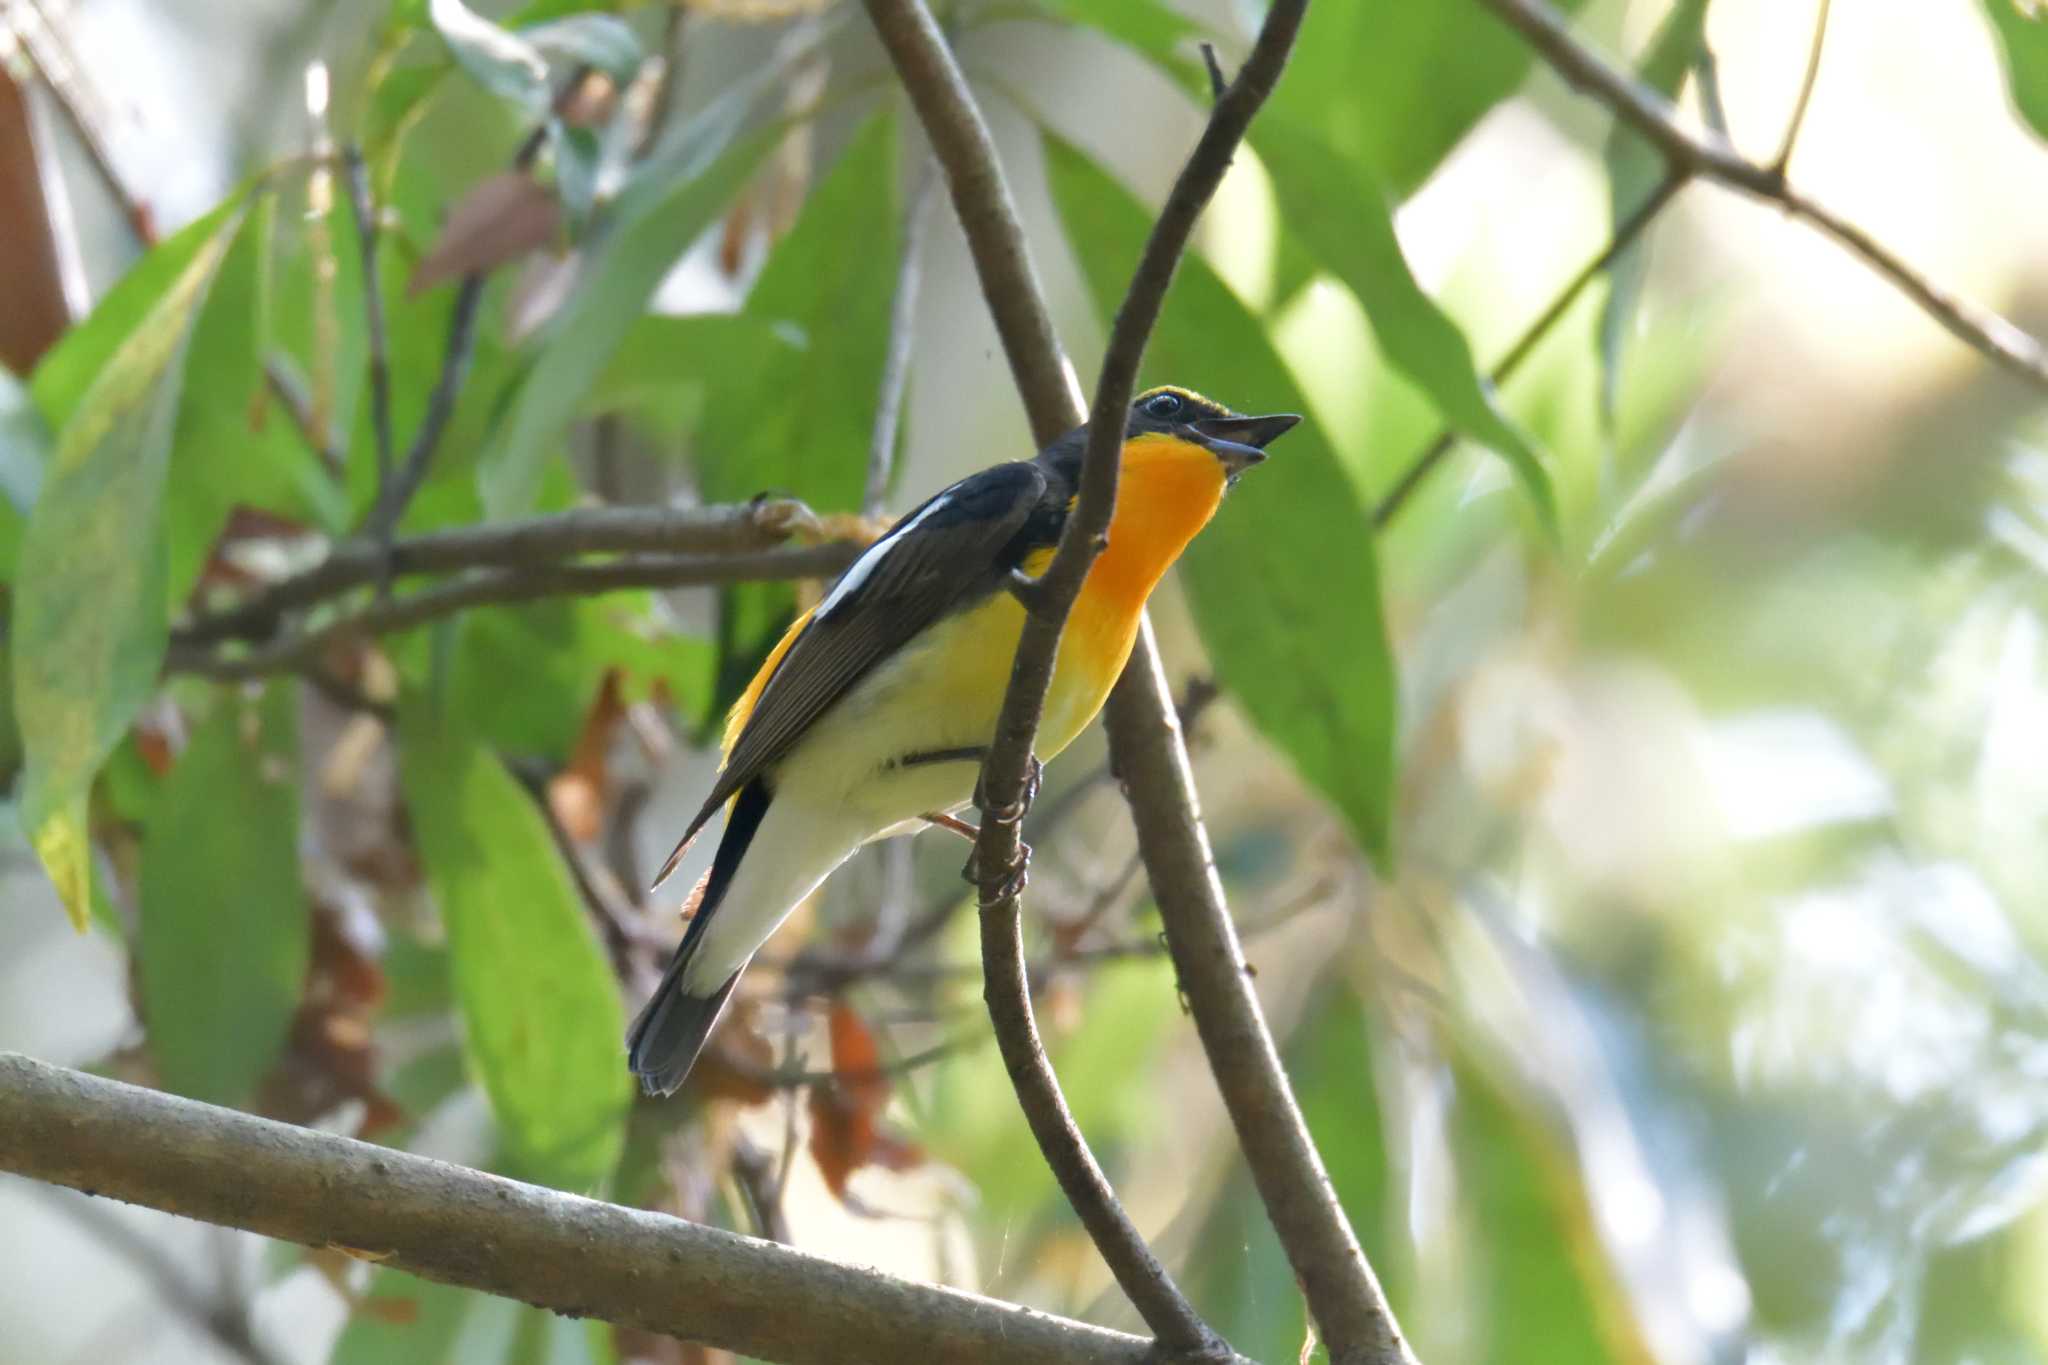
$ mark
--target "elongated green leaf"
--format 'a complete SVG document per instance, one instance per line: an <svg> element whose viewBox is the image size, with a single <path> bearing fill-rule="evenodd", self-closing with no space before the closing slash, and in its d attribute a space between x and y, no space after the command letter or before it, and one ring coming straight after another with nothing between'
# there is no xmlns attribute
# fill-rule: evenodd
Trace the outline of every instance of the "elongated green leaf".
<svg viewBox="0 0 2048 1365"><path fill-rule="evenodd" d="M1624 357L1647 267L1645 239L1640 238L1615 258L1609 269L1610 287L1596 336L1602 362L1600 401L1603 420L1612 425ZM1668 97L1674 96L1703 48L1707 0L1678 0L1653 38L1638 69L1637 80ZM1617 122L1609 136L1606 153L1612 224L1619 226L1639 209L1666 171L1662 155L1626 126Z"/></svg>
<svg viewBox="0 0 2048 1365"><path fill-rule="evenodd" d="M243 1105L283 1047L304 986L310 948L310 921L299 869L297 694L293 684L273 682L253 705L229 694L196 733L164 784L146 832L140 876L142 1003L150 1046L166 1088L215 1103Z"/></svg>
<svg viewBox="0 0 2048 1365"><path fill-rule="evenodd" d="M1347 162L1312 133L1269 119L1259 125L1256 147L1270 170L1288 230L1359 298L1386 358L1431 398L1448 424L1507 458L1547 528L1556 532L1556 502L1547 472L1531 440L1497 408L1489 382L1480 374L1465 335L1418 285L1402 253L1384 188L1363 161Z"/></svg>
<svg viewBox="0 0 2048 1365"><path fill-rule="evenodd" d="M1476 1067L1458 1067L1458 1102L1451 1146L1478 1266L1483 1267L1474 1325L1487 1334L1491 1357L1587 1362L1648 1359L1648 1349L1639 1341L1618 1352L1603 1323L1625 1324L1632 1319L1592 1225L1587 1193L1568 1154L1555 1150L1556 1138L1540 1114L1518 1112L1511 1097Z"/></svg>
<svg viewBox="0 0 2048 1365"><path fill-rule="evenodd" d="M580 1191L600 1186L617 1163L630 1094L622 1047L624 1021L618 990L567 869L534 802L493 755L471 738L458 718L439 712L425 696L408 691L400 707L401 780L429 883L447 926L452 974L468 1060L489 1097L515 1171L529 1178Z"/></svg>
<svg viewBox="0 0 2048 1365"><path fill-rule="evenodd" d="M464 71L493 94L539 114L549 102L546 60L531 43L482 17L459 0L431 0L428 7L433 26L447 44L451 54Z"/></svg>
<svg viewBox="0 0 2048 1365"><path fill-rule="evenodd" d="M1397 685L1381 612L1376 551L1369 515L1322 433L1308 422L1278 443L1269 462L1245 477L1183 559L1183 575L1198 625L1221 679L1255 723L1342 812L1363 848L1382 862L1389 856ZM1184 259L1148 352L1149 382L1183 382L1242 410L1306 410L1302 394L1259 323L1199 257ZM1149 217L1123 188L1073 150L1047 141L1048 170L1053 193L1104 317L1119 303L1149 228Z"/></svg>
<svg viewBox="0 0 2048 1365"><path fill-rule="evenodd" d="M865 479L864 456L887 334L899 215L895 202L897 135L895 118L883 113L870 119L812 195L794 229L779 245L747 300L745 315L773 328L786 341L749 372L722 371L706 399L698 474L707 499L740 499L768 490L804 498L819 510L849 510L857 506Z"/></svg>
<svg viewBox="0 0 2048 1365"><path fill-rule="evenodd" d="M1430 3L1319 4L1311 6L1287 69L1274 94L1269 114L1313 131L1337 151L1370 167L1398 200L1412 193L1485 113L1519 86L1532 65L1531 49L1480 4L1438 0ZM1555 7L1569 14L1583 7L1584 0L1564 0Z"/></svg>
<svg viewBox="0 0 2048 1365"><path fill-rule="evenodd" d="M613 206L613 218L597 243L571 298L551 324L548 336L514 399L495 450L478 468L485 509L493 518L523 514L532 508L547 460L557 453L564 429L619 348L659 282L681 253L713 222L779 136L779 128L761 128L739 135L756 99L783 68L780 62L768 65L692 119L669 145L645 162Z"/></svg>
<svg viewBox="0 0 2048 1365"><path fill-rule="evenodd" d="M2048 13L2026 0L1983 0L1984 9L1998 38L2005 59L2010 95L2014 106L2039 137L2048 138Z"/></svg>
<svg viewBox="0 0 2048 1365"><path fill-rule="evenodd" d="M83 924L90 898L83 802L92 777L155 685L167 638L166 553L161 508L191 323L231 238L235 215L212 219L212 231L196 245L174 237L172 258L182 263L145 308L134 293L120 297L120 314L136 319L75 399L77 357L63 358L37 397L54 424L62 420L57 447L22 543L18 572L13 659L16 702L27 747L22 799L23 822L76 923Z"/></svg>
<svg viewBox="0 0 2048 1365"><path fill-rule="evenodd" d="M259 426L251 420L264 400L265 280L275 201L267 195L252 206L223 258L191 334L165 492L164 523L168 558L167 595L173 609L185 601L235 506L262 508L339 531L348 514L346 500L287 416L275 411Z"/></svg>

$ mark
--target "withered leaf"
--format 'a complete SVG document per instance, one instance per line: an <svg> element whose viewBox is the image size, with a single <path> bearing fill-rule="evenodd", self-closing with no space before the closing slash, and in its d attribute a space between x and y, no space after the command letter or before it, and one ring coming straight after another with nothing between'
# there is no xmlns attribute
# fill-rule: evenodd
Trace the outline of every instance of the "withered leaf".
<svg viewBox="0 0 2048 1365"><path fill-rule="evenodd" d="M554 195L525 172L509 171L492 176L473 187L456 205L433 248L418 264L408 284L408 296L415 296L441 283L478 271L486 271L518 258L554 239L561 221L561 207Z"/></svg>

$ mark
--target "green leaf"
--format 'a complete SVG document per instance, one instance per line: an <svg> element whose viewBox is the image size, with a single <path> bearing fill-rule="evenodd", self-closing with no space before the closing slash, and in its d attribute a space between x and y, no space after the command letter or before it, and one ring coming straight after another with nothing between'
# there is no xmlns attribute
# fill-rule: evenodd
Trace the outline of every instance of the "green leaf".
<svg viewBox="0 0 2048 1365"><path fill-rule="evenodd" d="M625 1025L618 989L549 829L527 793L456 717L415 690L402 695L400 710L401 780L427 879L446 924L452 976L468 1060L489 1098L515 1171L523 1177L582 1192L602 1186L618 1160L630 1094L621 1041Z"/></svg>
<svg viewBox="0 0 2048 1365"><path fill-rule="evenodd" d="M1553 1126L1540 1113L1519 1111L1511 1096L1475 1066L1456 1067L1458 1099L1450 1142L1481 1292L1470 1318L1492 1349L1493 1356L1596 1363L1649 1359L1647 1345L1617 1352L1603 1324L1632 1324L1633 1315L1616 1282L1593 1224L1587 1191L1569 1152L1559 1150Z"/></svg>
<svg viewBox="0 0 2048 1365"><path fill-rule="evenodd" d="M453 57L469 76L499 98L518 104L537 116L545 112L552 97L547 83L548 64L534 44L483 18L460 0L430 0L429 11L433 26L446 43Z"/></svg>
<svg viewBox="0 0 2048 1365"><path fill-rule="evenodd" d="M700 721L710 705L715 654L709 641L677 635L654 617L648 593L617 593L598 598L569 599L469 611L460 619L447 688L451 706L482 739L505 752L566 759L606 672L615 666L625 671L628 696L644 696L655 682L663 683L688 723ZM518 688L503 686L508 675L522 679Z"/></svg>
<svg viewBox="0 0 2048 1365"><path fill-rule="evenodd" d="M347 502L285 412L271 411L259 427L252 419L267 401L263 368L268 287L265 281L276 200L267 194L252 206L226 253L192 328L164 498L164 527L168 554L167 599L174 610L186 601L234 507L259 507L337 530L347 519ZM337 294L342 306L355 306L356 300Z"/></svg>
<svg viewBox="0 0 2048 1365"><path fill-rule="evenodd" d="M485 1296L457 1287L420 1279L395 1269L380 1268L374 1273L368 1292L352 1314L329 1358L329 1365L462 1365L464 1358L454 1354L467 1315Z"/></svg>
<svg viewBox="0 0 2048 1365"><path fill-rule="evenodd" d="M81 927L88 912L89 886L83 800L94 775L156 683L167 638L166 547L161 508L191 326L239 217L215 215L210 234L196 245L179 236L169 244L180 267L165 281L158 266L147 283L161 285L143 307L136 291L109 294L121 320L131 321L88 385L75 397L77 363L105 334L94 336L67 357L60 346L47 390L38 378L37 399L59 430L58 444L21 546L13 643L14 693L27 749L21 817L73 917Z"/></svg>
<svg viewBox="0 0 2048 1365"><path fill-rule="evenodd" d="M622 87L632 80L644 58L638 38L624 20L606 13L583 13L523 28L517 36L539 51L559 59L569 66L587 65L612 77Z"/></svg>
<svg viewBox="0 0 2048 1365"><path fill-rule="evenodd" d="M1646 237L1639 237L1609 265L1610 286L1596 336L1602 365L1600 408L1603 422L1613 425L1622 364L1647 268ZM1678 0L1652 40L1637 73L1639 82L1672 99L1705 46L1704 27L1708 0ZM1667 171L1662 154L1619 121L1609 134L1605 156L1608 175L1612 225L1618 227L1639 209Z"/></svg>
<svg viewBox="0 0 2048 1365"><path fill-rule="evenodd" d="M1256 148L1268 166L1288 230L1360 300L1387 360L1430 397L1448 424L1507 458L1547 529L1556 533L1557 511L1548 473L1532 442L1497 407L1490 384L1480 373L1460 327L1419 287L1402 253L1385 190L1364 162L1347 162L1313 134L1271 118L1258 126Z"/></svg>
<svg viewBox="0 0 2048 1365"><path fill-rule="evenodd" d="M676 149L645 164L612 208L614 215L520 385L494 451L480 464L478 476L485 509L493 519L530 512L548 459L558 453L563 433L674 261L716 218L776 140L777 130L758 130L728 147L737 111L721 103L699 114L685 130Z"/></svg>
<svg viewBox="0 0 2048 1365"><path fill-rule="evenodd" d="M1369 514L1322 432L1309 422L1285 437L1268 462L1242 480L1181 562L1190 603L1220 679L1259 728L1344 815L1362 846L1383 864L1389 856L1397 684L1382 617L1375 543ZM1150 382L1180 382L1249 411L1307 410L1301 393L1259 322L1197 255L1184 258L1147 354ZM1047 139L1049 183L1103 317L1120 302L1152 220L1127 191L1071 149Z"/></svg>
<svg viewBox="0 0 2048 1365"><path fill-rule="evenodd" d="M1983 0L1985 11L1997 35L2005 59L2010 95L2014 106L2039 137L2048 138L2048 13L2026 0Z"/></svg>
<svg viewBox="0 0 2048 1365"><path fill-rule="evenodd" d="M1533 61L1529 47L1481 5L1443 0L1435 3L1318 4L1310 7L1289 65L1275 91L1268 115L1313 131L1339 153L1370 168L1397 200L1411 195L1480 118L1521 84ZM1584 0L1563 0L1554 7L1569 15L1583 7Z"/></svg>
<svg viewBox="0 0 2048 1365"><path fill-rule="evenodd" d="M310 952L310 921L299 869L297 690L291 683L271 683L254 704L226 692L167 777L145 833L139 879L142 1007L152 1054L167 1088L211 1103L246 1104L260 1079L281 1053L304 987Z"/></svg>
<svg viewBox="0 0 2048 1365"><path fill-rule="evenodd" d="M865 455L887 334L900 215L895 202L898 139L895 119L885 112L870 118L811 196L793 230L779 244L747 299L744 315L771 327L783 341L744 374L727 372L707 396L697 456L700 485L707 500L739 500L766 491L802 498L819 510L850 510L858 506L865 480Z"/></svg>

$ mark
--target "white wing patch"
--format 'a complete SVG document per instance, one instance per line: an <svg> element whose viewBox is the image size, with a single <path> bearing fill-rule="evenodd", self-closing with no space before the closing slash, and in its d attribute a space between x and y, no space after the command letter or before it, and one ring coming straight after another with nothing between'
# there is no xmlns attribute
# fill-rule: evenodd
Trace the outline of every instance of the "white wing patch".
<svg viewBox="0 0 2048 1365"><path fill-rule="evenodd" d="M901 538L935 513L951 505L953 501L951 494L941 494L930 501L912 517L897 525L867 549L845 572L813 614L813 620L827 620L845 600L859 590L883 558Z"/></svg>

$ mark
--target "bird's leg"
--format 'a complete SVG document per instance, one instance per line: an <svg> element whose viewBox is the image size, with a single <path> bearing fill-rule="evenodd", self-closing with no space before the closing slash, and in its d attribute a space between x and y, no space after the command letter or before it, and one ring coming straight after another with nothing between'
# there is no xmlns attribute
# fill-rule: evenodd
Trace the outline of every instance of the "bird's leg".
<svg viewBox="0 0 2048 1365"><path fill-rule="evenodd" d="M971 843L979 837L979 831L976 827L945 812L926 812L920 817L930 825L956 833Z"/></svg>
<svg viewBox="0 0 2048 1365"><path fill-rule="evenodd" d="M1016 856L1006 868L990 871L981 866L978 843L963 869L962 877L979 889L983 906L1018 896L1027 884L1032 848L1020 838ZM984 820L1009 825L1019 824L1035 800L1042 782L1042 763L1035 754L1030 754L1024 788L1017 801L991 806L981 780L977 780L974 801L983 810Z"/></svg>

